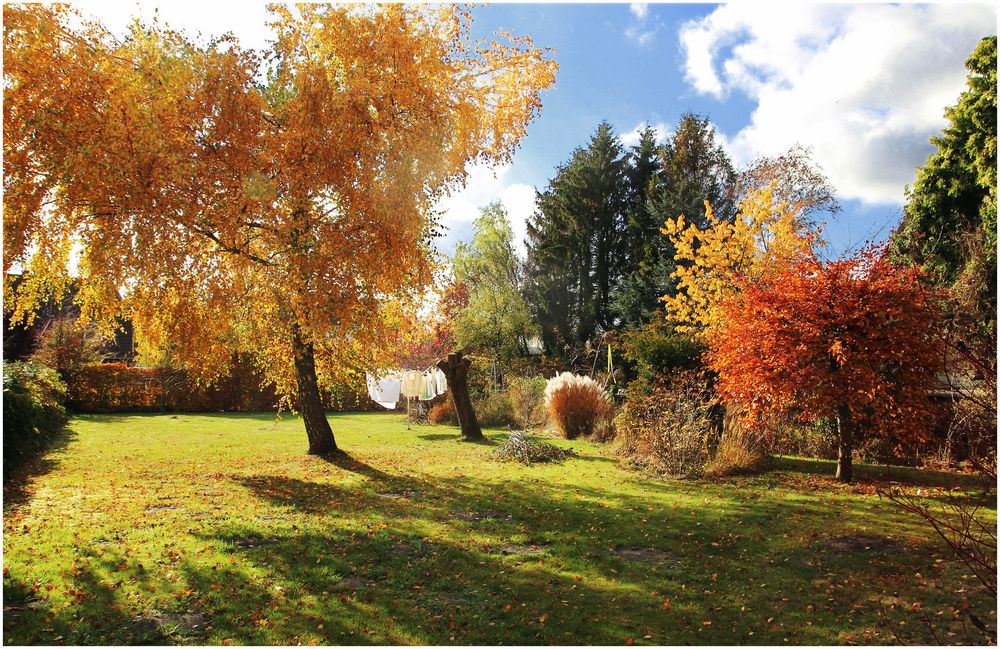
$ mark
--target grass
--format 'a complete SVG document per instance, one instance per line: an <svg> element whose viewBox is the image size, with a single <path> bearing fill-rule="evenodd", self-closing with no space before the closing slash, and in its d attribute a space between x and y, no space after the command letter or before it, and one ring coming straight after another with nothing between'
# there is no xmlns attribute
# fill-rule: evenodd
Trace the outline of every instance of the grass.
<svg viewBox="0 0 1000 649"><path fill-rule="evenodd" d="M329 459L307 456L301 420L263 415L81 416L72 420L66 441L4 494L4 641L9 644L205 643L210 644L788 644L984 642L956 610L968 605L995 638L996 599L985 595L935 537L873 494L869 484L845 488L830 481L831 463L785 458L768 475L717 482L664 480L624 469L605 447L584 441L556 441L576 454L561 464L527 466L488 459L503 432L488 431L485 445L457 442L457 428L406 425L394 414L330 415L339 444L351 454ZM953 476L895 469L886 476L932 493ZM845 549L828 539L857 536L875 540L868 549ZM861 466L861 476L884 470ZM985 512L995 519L995 500Z"/></svg>

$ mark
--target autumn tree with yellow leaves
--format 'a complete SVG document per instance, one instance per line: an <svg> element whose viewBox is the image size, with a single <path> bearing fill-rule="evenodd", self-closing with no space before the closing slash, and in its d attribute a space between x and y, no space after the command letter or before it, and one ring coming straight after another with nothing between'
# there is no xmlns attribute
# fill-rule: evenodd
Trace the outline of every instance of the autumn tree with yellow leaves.
<svg viewBox="0 0 1000 649"><path fill-rule="evenodd" d="M553 83L556 64L527 38L501 34L487 43L470 38L470 13L455 5L272 6L274 43L263 53L242 49L230 35L204 43L157 24L135 23L121 40L96 23L83 21L64 5L4 5L4 270L23 272L23 281L5 286L5 306L17 320L29 320L37 304L66 290L71 256L78 256L81 317L108 330L120 318L130 318L146 344L169 346L172 356L209 381L223 371L233 349L250 353L282 393L298 397L312 454L338 448L322 408L319 388L385 362L392 330L416 304L431 278L432 204L463 179L469 162L499 163L508 160L541 107L539 93Z"/></svg>
<svg viewBox="0 0 1000 649"><path fill-rule="evenodd" d="M792 203L776 199L773 186L752 188L740 203L737 215L732 221L716 218L709 201L705 201L707 226L703 229L688 223L683 215L667 220L661 232L669 237L675 249L676 269L672 275L677 281L677 294L662 296L667 318L675 323L679 330L698 336L719 322L719 305L736 291L738 279L759 279L782 266L786 262L811 251L819 242L819 230L808 225L801 216L804 205L800 202Z"/></svg>

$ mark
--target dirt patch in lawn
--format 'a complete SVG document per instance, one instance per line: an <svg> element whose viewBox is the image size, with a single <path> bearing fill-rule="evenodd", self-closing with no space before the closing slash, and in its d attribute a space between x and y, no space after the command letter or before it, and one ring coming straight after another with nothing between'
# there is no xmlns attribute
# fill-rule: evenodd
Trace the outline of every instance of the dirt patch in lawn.
<svg viewBox="0 0 1000 649"><path fill-rule="evenodd" d="M452 518L468 522L478 522L486 520L512 520L512 515L508 513L500 511L483 511L481 512L457 512L452 514Z"/></svg>
<svg viewBox="0 0 1000 649"><path fill-rule="evenodd" d="M843 552L858 551L882 551L897 547L899 542L888 538L873 536L840 535L829 537L823 541L823 544L830 549Z"/></svg>
<svg viewBox="0 0 1000 649"><path fill-rule="evenodd" d="M410 499L416 496L419 496L419 492L414 490L398 489L393 489L374 493L375 496L381 498L389 500L401 500Z"/></svg>
<svg viewBox="0 0 1000 649"><path fill-rule="evenodd" d="M435 604L446 606L460 606L469 603L469 599L460 593L456 592L444 592L433 595L431 599Z"/></svg>
<svg viewBox="0 0 1000 649"><path fill-rule="evenodd" d="M232 541L237 549L250 549L273 545L280 543L282 539L271 537L258 537L243 537L237 538Z"/></svg>
<svg viewBox="0 0 1000 649"><path fill-rule="evenodd" d="M493 550L504 556L535 556L543 554L547 551L548 544L540 543L509 543L497 547Z"/></svg>
<svg viewBox="0 0 1000 649"><path fill-rule="evenodd" d="M365 588L368 584L368 581L360 577L353 576L347 577L340 580L337 585L350 590L357 590Z"/></svg>
<svg viewBox="0 0 1000 649"><path fill-rule="evenodd" d="M147 636L179 632L185 635L195 636L204 634L209 621L207 616L201 613L152 612L147 614L138 616L133 622L131 628L133 636Z"/></svg>
<svg viewBox="0 0 1000 649"><path fill-rule="evenodd" d="M669 561L670 557L666 552L650 548L645 548L633 546L617 546L610 549L610 553L614 556L626 561L653 564Z"/></svg>

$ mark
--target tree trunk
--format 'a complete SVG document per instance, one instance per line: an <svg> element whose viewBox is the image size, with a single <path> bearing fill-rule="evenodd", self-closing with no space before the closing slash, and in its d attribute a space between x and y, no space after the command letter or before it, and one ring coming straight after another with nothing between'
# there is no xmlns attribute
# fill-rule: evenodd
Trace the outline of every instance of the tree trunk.
<svg viewBox="0 0 1000 649"><path fill-rule="evenodd" d="M841 405L838 409L837 423L838 429L838 460L836 474L836 479L846 483L853 482L852 458L854 435L852 416L848 407Z"/></svg>
<svg viewBox="0 0 1000 649"><path fill-rule="evenodd" d="M436 366L443 371L446 377L448 389L451 393L460 425L463 438L468 441L479 441L484 439L483 435L472 405L467 386L467 374L472 362L468 358L463 358L461 352L453 352L448 355L447 359L441 359Z"/></svg>
<svg viewBox="0 0 1000 649"><path fill-rule="evenodd" d="M335 452L337 448L334 437L323 407L316 376L313 345L303 341L297 325L293 325L293 346L299 401L309 443L308 453L317 455Z"/></svg>

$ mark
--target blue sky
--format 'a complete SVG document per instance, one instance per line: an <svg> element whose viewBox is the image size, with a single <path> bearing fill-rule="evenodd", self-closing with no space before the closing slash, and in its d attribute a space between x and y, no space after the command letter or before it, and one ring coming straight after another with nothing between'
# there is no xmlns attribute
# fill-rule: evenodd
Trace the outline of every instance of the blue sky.
<svg viewBox="0 0 1000 649"><path fill-rule="evenodd" d="M899 221L905 188L933 148L927 140L945 126L943 110L955 102L965 83L964 62L980 38L998 31L995 4L787 4L743 2L727 5L691 4L494 4L474 8L474 33L485 37L499 28L531 36L537 45L554 48L560 68L555 85L543 98L543 107L511 165L498 169L472 168L467 186L439 205L448 231L438 248L451 253L457 240L468 239L478 209L493 200L503 201L519 239L533 207L534 188L542 188L575 147L585 144L599 122L607 118L628 143L643 122L668 133L686 110L709 116L737 164L745 164L758 154L775 155L797 143L813 147L814 155L837 189L844 211L826 227L832 257L869 238L884 238ZM263 2L178 2L121 4L95 0L78 4L83 12L98 17L113 29L123 29L131 15L150 16L157 6L162 20L175 27L211 35L232 30L247 47L264 47L268 36Z"/></svg>
<svg viewBox="0 0 1000 649"><path fill-rule="evenodd" d="M810 147L838 190L844 211L826 224L829 255L836 256L868 239L884 239L900 219L904 189L933 148L927 140L945 125L943 112L964 88L964 61L982 36L996 33L996 11L991 5L781 5L745 3L723 7L716 5L656 4L643 5L507 4L476 8L476 29L483 35L497 27L530 34L536 44L554 48L560 68L555 87L545 95L541 116L529 127L528 135L509 169L502 170L496 180L482 170L473 174L464 200L456 200L445 220L452 229L440 247L450 251L455 240L469 237L475 205L502 198L517 231L531 209L529 188L541 188L575 147L585 143L600 120L608 119L625 139L643 122L669 130L686 110L709 116L738 163L746 163L757 154L776 154L799 142Z"/></svg>

